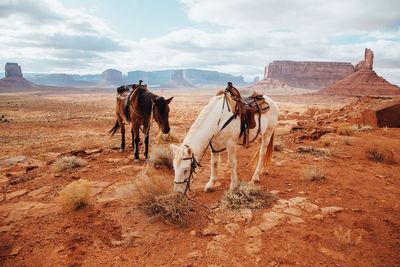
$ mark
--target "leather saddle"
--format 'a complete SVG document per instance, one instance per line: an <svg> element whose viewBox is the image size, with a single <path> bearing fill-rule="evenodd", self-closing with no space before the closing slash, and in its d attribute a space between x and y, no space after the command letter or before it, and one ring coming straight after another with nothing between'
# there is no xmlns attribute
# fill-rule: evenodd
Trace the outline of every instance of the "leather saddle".
<svg viewBox="0 0 400 267"><path fill-rule="evenodd" d="M236 109L235 111L238 115L240 117L241 125L240 137L243 136L243 145L247 148L250 142L249 137L249 130L256 127L255 115L259 113L259 127L257 135L258 136L260 129L260 123L261 115L269 110L269 106L262 94L255 92L250 96L243 98L238 90L233 86L231 82L228 82L228 87L227 85L226 91L230 92L232 98L236 103Z"/></svg>

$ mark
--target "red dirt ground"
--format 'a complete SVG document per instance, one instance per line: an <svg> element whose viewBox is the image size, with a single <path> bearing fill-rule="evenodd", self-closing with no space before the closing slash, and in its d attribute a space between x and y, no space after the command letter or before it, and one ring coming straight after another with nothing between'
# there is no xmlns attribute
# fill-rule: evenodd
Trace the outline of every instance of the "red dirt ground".
<svg viewBox="0 0 400 267"><path fill-rule="evenodd" d="M134 162L131 148L120 154L116 148L120 142L120 135L110 138L107 133L114 123L115 94L111 93L70 92L63 94L51 92L32 93L4 93L0 95L0 115L12 122L0 124L0 264L4 266L97 266L102 265L125 266L400 266L400 182L399 177L400 129L375 129L355 132L351 137L344 137L331 132L317 140L301 139L302 145L329 149L332 155L324 156L297 153L298 138L325 117L328 122L324 126L335 128L343 121L356 122L357 111L347 118L339 108L348 103L349 99L338 102L329 96L319 99L314 96L290 97L291 102L308 104L290 104L287 97L275 98L281 101L281 119L291 113L307 126L296 131L282 131L277 138L284 150L275 152L268 174L261 177L262 189L278 190L277 196L283 200L301 196L320 207L335 206L343 208L342 212L325 214L318 210L310 213L302 211L301 218L305 221L298 224L283 223L269 230L251 233L263 220L263 215L272 209L253 210L251 222L242 218L243 211L229 212L215 208L213 214L196 205L188 218L187 226L178 227L147 216L130 202L130 186L145 167L149 175L161 175L172 182L173 171L165 168L155 169L143 161ZM157 91L163 96L176 96L171 104L170 123L176 135L182 139L200 110L209 100L213 92ZM62 211L54 200L66 185L80 177L95 182L90 205L76 211ZM217 207L223 193L229 186L229 171L225 165L219 173L219 185L212 194L201 191L209 176L209 153L207 153L193 185L197 200L212 207ZM55 177L50 164L61 152L100 148L101 152L81 156L89 162L86 167ZM395 154L396 163L392 164L372 162L366 158L366 150L374 145L390 150ZM246 165L258 146L254 144L248 149L238 148L238 174L242 180L249 181L252 173ZM308 166L316 166L325 172L326 180L312 182L304 180L303 171ZM26 160L10 165L1 160L20 155L27 156ZM210 226L217 230L216 236L203 236L201 231ZM233 236L225 227L232 223L238 224L239 228ZM156 143L157 126L153 123L151 144ZM335 233L350 231L348 242ZM306 109L311 105L319 111L319 117L315 117L315 110ZM26 166L37 165L36 169L26 172ZM227 162L225 153L222 162Z"/></svg>

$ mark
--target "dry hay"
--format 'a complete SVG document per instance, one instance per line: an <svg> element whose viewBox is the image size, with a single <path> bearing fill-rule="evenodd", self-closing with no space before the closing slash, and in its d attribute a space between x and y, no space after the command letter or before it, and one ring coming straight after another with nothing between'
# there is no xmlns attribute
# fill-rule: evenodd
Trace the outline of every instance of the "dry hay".
<svg viewBox="0 0 400 267"><path fill-rule="evenodd" d="M133 197L133 201L135 205L142 209L148 214L152 216L161 217L170 223L178 225L185 225L185 216L191 212L192 208L191 204L185 195L175 193L171 193L171 181L161 177L143 175L138 177L134 184Z"/></svg>
<svg viewBox="0 0 400 267"><path fill-rule="evenodd" d="M80 179L80 180L72 182L65 187L60 193L59 197L57 198L57 202L62 208L71 210L75 210L85 206L89 203L89 200L91 191L91 187L92 187L90 182L84 179Z"/></svg>
<svg viewBox="0 0 400 267"><path fill-rule="evenodd" d="M162 141L169 143L175 143L180 141L178 137L175 133L175 132L171 130L168 134L164 134L160 131L157 136L157 138L159 142Z"/></svg>
<svg viewBox="0 0 400 267"><path fill-rule="evenodd" d="M344 123L340 124L337 130L337 133L340 135L350 136L354 134L355 129L359 128L357 127L355 127L349 123Z"/></svg>
<svg viewBox="0 0 400 267"><path fill-rule="evenodd" d="M390 150L387 148L374 145L367 148L366 153L368 159L372 161L383 163L393 164L397 161L395 161L394 153Z"/></svg>
<svg viewBox="0 0 400 267"><path fill-rule="evenodd" d="M165 146L158 145L153 147L150 153L150 163L151 163L156 167L165 166L171 169L173 168L173 154L170 148Z"/></svg>
<svg viewBox="0 0 400 267"><path fill-rule="evenodd" d="M316 166L308 166L304 168L302 172L303 176L306 181L320 181L325 179L325 175L322 169L321 169Z"/></svg>
<svg viewBox="0 0 400 267"><path fill-rule="evenodd" d="M251 183L240 183L237 188L225 192L221 201L221 206L225 208L232 209L246 208L257 209L266 207L270 206L273 202L277 200L276 196L267 192L261 190L260 187Z"/></svg>
<svg viewBox="0 0 400 267"><path fill-rule="evenodd" d="M83 159L79 158L75 156L64 156L66 157L59 158L53 163L52 168L53 172L60 172L64 171L71 172L76 169L80 167L82 167L86 165L86 161Z"/></svg>

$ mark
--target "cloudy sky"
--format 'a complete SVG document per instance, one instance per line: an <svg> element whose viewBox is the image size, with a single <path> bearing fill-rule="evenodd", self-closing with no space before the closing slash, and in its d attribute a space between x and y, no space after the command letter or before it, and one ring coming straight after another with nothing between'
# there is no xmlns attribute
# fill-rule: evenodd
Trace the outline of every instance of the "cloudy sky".
<svg viewBox="0 0 400 267"><path fill-rule="evenodd" d="M131 70L156 70L174 68L194 68L214 70L245 76L250 81L257 75L262 75L264 66L274 60L300 60L345 61L355 64L363 58L364 47L373 48L375 55L375 68L378 73L395 84L400 84L400 0L338 0L334 1L316 0L131 0L0 0L0 62L17 62L21 64L24 72L98 73L108 68L116 68L124 72Z"/></svg>

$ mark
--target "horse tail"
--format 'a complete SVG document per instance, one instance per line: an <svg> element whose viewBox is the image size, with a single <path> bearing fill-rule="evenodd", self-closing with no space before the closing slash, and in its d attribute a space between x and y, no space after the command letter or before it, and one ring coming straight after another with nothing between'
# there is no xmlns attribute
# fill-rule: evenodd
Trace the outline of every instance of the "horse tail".
<svg viewBox="0 0 400 267"><path fill-rule="evenodd" d="M273 133L268 144L265 158L263 166L265 168L271 160L274 148L273 146L274 140L274 131ZM260 151L259 153L259 150L261 149L257 149L256 153L255 153L250 161L247 166L253 165L252 166L254 170L258 161Z"/></svg>
<svg viewBox="0 0 400 267"><path fill-rule="evenodd" d="M111 130L110 129L109 134L111 134L112 137L117 131L118 131L120 127L117 119L115 123L115 124Z"/></svg>

